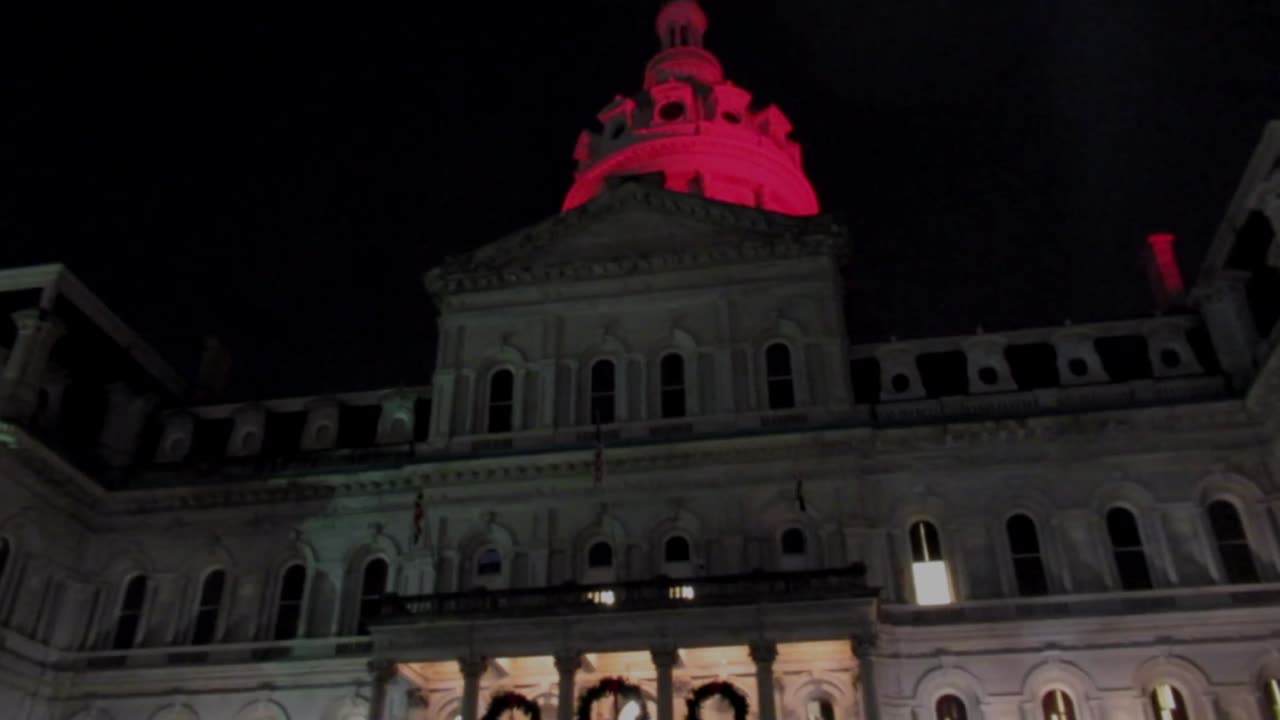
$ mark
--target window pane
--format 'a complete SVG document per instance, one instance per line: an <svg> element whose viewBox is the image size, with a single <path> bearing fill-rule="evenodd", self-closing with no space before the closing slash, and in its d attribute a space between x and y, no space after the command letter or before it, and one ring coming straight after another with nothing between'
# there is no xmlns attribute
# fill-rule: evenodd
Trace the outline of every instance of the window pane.
<svg viewBox="0 0 1280 720"><path fill-rule="evenodd" d="M967 714L965 706L962 700L958 697L954 695L945 695L937 700L935 707L936 720L967 720Z"/></svg>
<svg viewBox="0 0 1280 720"><path fill-rule="evenodd" d="M0 578L3 578L9 554L9 544L7 538L0 538Z"/></svg>
<svg viewBox="0 0 1280 720"><path fill-rule="evenodd" d="M364 571L361 593L363 597L379 596L385 592L388 569L387 562L380 558L375 558L366 564Z"/></svg>
<svg viewBox="0 0 1280 720"><path fill-rule="evenodd" d="M501 570L501 554L495 549L490 548L481 552L478 558L477 565L477 575L493 575L500 574Z"/></svg>
<svg viewBox="0 0 1280 720"><path fill-rule="evenodd" d="M495 372L491 377L489 399L491 403L498 402L512 402L514 391L514 378L513 373L509 370L503 369Z"/></svg>
<svg viewBox="0 0 1280 720"><path fill-rule="evenodd" d="M588 553L588 568L605 568L612 567L613 563L613 555L611 545L605 542L597 542L590 546Z"/></svg>
<svg viewBox="0 0 1280 720"><path fill-rule="evenodd" d="M1019 595L1032 596L1044 595L1048 593L1048 584L1042 561L1039 556L1024 556L1014 558L1014 566L1016 583Z"/></svg>
<svg viewBox="0 0 1280 720"><path fill-rule="evenodd" d="M766 374L768 378L787 377L792 376L792 368L790 350L784 343L773 343L766 350Z"/></svg>
<svg viewBox="0 0 1280 720"><path fill-rule="evenodd" d="M1213 533L1215 538L1218 542L1233 541L1246 541L1246 534L1237 509L1232 503L1224 500L1218 500L1208 505L1208 512Z"/></svg>
<svg viewBox="0 0 1280 720"><path fill-rule="evenodd" d="M197 613L192 642L195 645L203 645L211 643L213 641L216 630L218 615L217 609L202 609Z"/></svg>
<svg viewBox="0 0 1280 720"><path fill-rule="evenodd" d="M671 353L663 356L660 365L660 382L662 387L675 387L684 385L684 361L681 355L675 353Z"/></svg>
<svg viewBox="0 0 1280 720"><path fill-rule="evenodd" d="M591 419L593 423L598 423L603 425L613 423L615 419L614 405L615 407L614 397L611 393L606 395L593 395L591 398Z"/></svg>
<svg viewBox="0 0 1280 720"><path fill-rule="evenodd" d="M1042 701L1043 720L1076 720L1074 706L1071 697L1061 690L1056 689L1044 694Z"/></svg>
<svg viewBox="0 0 1280 720"><path fill-rule="evenodd" d="M111 647L115 650L125 650L133 647L140 620L140 615L135 613L122 613L117 620L116 627Z"/></svg>
<svg viewBox="0 0 1280 720"><path fill-rule="evenodd" d="M1142 542L1136 521L1132 513L1125 509L1116 507L1110 510L1105 517L1109 536L1114 548L1142 547Z"/></svg>
<svg viewBox="0 0 1280 720"><path fill-rule="evenodd" d="M220 605L222 596L225 577L225 573L221 570L214 570L205 577L200 600L200 607L215 607Z"/></svg>
<svg viewBox="0 0 1280 720"><path fill-rule="evenodd" d="M282 579L280 598L280 602L289 602L300 603L304 594L306 579L306 569L300 564L292 564L285 572Z"/></svg>
<svg viewBox="0 0 1280 720"><path fill-rule="evenodd" d="M286 640L296 638L298 634L301 605L296 603L282 603L278 609L274 640Z"/></svg>
<svg viewBox="0 0 1280 720"><path fill-rule="evenodd" d="M806 554L807 546L806 538L804 532L798 528L789 528L782 534L781 539L782 553L785 555L802 555Z"/></svg>
<svg viewBox="0 0 1280 720"><path fill-rule="evenodd" d="M673 418L682 417L686 416L685 397L684 387L671 389L663 389L661 396L661 416L664 418Z"/></svg>
<svg viewBox="0 0 1280 720"><path fill-rule="evenodd" d="M1034 521L1026 515L1018 514L1008 519L1006 527L1012 553L1016 555L1033 554L1039 554L1040 550L1037 533Z"/></svg>
<svg viewBox="0 0 1280 720"><path fill-rule="evenodd" d="M129 612L140 613L142 609L145 599L147 580L145 576L141 575L137 575L130 579L127 585L121 608L123 612Z"/></svg>
<svg viewBox="0 0 1280 720"><path fill-rule="evenodd" d="M769 379L768 384L768 396L769 408L774 410L783 409L789 409L795 407L794 388L790 378L782 378L780 379Z"/></svg>
<svg viewBox="0 0 1280 720"><path fill-rule="evenodd" d="M508 404L491 404L489 411L488 425L487 432L492 433L502 433L511 432L512 428L512 405Z"/></svg>
<svg viewBox="0 0 1280 720"><path fill-rule="evenodd" d="M669 563L686 562L690 561L691 554L688 540L681 536L672 536L666 540L664 551L664 560Z"/></svg>
<svg viewBox="0 0 1280 720"><path fill-rule="evenodd" d="M1156 720L1188 720L1185 702L1179 690L1169 684L1163 683L1155 686L1151 691L1150 700Z"/></svg>
<svg viewBox="0 0 1280 720"><path fill-rule="evenodd" d="M948 572L945 562L939 561L927 561L912 563L913 582L916 594L916 602L921 605L937 605L948 604L952 602L952 598Z"/></svg>
<svg viewBox="0 0 1280 720"><path fill-rule="evenodd" d="M1266 681L1266 694L1267 706L1270 710L1271 716L1271 720L1280 720L1280 680L1273 678Z"/></svg>
<svg viewBox="0 0 1280 720"><path fill-rule="evenodd" d="M1129 590L1145 590L1153 587L1144 551L1139 550L1119 550L1115 552L1115 559L1122 589Z"/></svg>
<svg viewBox="0 0 1280 720"><path fill-rule="evenodd" d="M1247 543L1236 542L1219 544L1219 551L1227 581L1234 584L1259 582L1259 577L1254 561L1253 554Z"/></svg>
<svg viewBox="0 0 1280 720"><path fill-rule="evenodd" d="M613 362L608 360L599 360L592 365L591 382L591 393L613 393L615 389L615 367Z"/></svg>
<svg viewBox="0 0 1280 720"><path fill-rule="evenodd" d="M927 521L918 521L909 528L909 539L913 561L920 562L942 559L939 536L934 525Z"/></svg>

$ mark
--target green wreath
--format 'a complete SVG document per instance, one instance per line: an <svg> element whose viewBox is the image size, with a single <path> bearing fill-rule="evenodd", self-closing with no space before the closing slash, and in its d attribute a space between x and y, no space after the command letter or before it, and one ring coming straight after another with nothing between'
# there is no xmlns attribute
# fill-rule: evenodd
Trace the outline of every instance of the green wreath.
<svg viewBox="0 0 1280 720"><path fill-rule="evenodd" d="M591 709L595 702L607 695L614 695L617 707L633 700L637 701L641 710L640 714L636 720L648 720L647 708L641 688L619 677L603 678L599 683L584 692L579 698L577 710L577 720L591 720Z"/></svg>
<svg viewBox="0 0 1280 720"><path fill-rule="evenodd" d="M713 696L719 696L725 699L732 707L735 720L746 720L749 709L747 698L731 683L723 681L712 681L698 687L686 701L687 709L687 720L700 720L700 709L703 702Z"/></svg>
<svg viewBox="0 0 1280 720"><path fill-rule="evenodd" d="M482 720L499 720L508 710L521 710L532 720L540 720L540 710L537 704L525 696L515 692L503 692L492 698Z"/></svg>

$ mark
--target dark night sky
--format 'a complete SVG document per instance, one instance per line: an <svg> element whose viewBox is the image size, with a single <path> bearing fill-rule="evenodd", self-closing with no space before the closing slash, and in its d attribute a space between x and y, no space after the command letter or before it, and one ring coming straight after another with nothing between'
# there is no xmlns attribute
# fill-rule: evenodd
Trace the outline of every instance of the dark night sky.
<svg viewBox="0 0 1280 720"><path fill-rule="evenodd" d="M445 255L475 247L555 212L569 183L575 136L615 94L633 92L654 46L652 0L567 0L535 3L453 3L450 16L328 14L255 8L253 15L74 15L5 24L1 31L0 266L62 260L182 371L192 370L202 334L217 333L233 348L242 394L279 395L426 382L432 362L433 310L420 275ZM830 0L705 0L711 23L708 41L734 81L790 114L824 207L850 226L856 251L848 273L850 330L857 341L1041 324L1142 315L1151 307L1137 257L1145 232L1163 228L1178 233L1183 271L1192 276L1267 119L1280 116L1280 10L1273 0L990 0L946 3Z"/></svg>

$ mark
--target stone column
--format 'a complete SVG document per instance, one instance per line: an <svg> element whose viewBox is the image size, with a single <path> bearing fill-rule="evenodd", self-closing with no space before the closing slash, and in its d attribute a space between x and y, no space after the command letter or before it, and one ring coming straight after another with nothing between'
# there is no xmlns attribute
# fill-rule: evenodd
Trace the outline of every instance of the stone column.
<svg viewBox="0 0 1280 720"><path fill-rule="evenodd" d="M488 665L487 659L481 658L464 658L457 661L464 680L461 707L461 720L476 720L479 716L479 702L480 680ZM370 720L381 720L371 716Z"/></svg>
<svg viewBox="0 0 1280 720"><path fill-rule="evenodd" d="M384 659L375 659L368 662L368 669L372 678L372 687L368 718L372 720L383 720L386 712L388 684L396 675L396 664L392 661Z"/></svg>
<svg viewBox="0 0 1280 720"><path fill-rule="evenodd" d="M749 647L750 656L756 666L758 715L759 720L776 720L776 708L774 682L773 664L777 656L777 648L775 643L761 640L751 643Z"/></svg>
<svg viewBox="0 0 1280 720"><path fill-rule="evenodd" d="M49 354L55 342L65 332L61 322L41 309L34 308L16 312L11 316L17 327L16 340L4 366L0 371L0 419L27 420L36 409L39 395L39 387L44 375Z"/></svg>
<svg viewBox="0 0 1280 720"><path fill-rule="evenodd" d="M573 720L574 714L576 673L581 666L581 654L575 651L560 651L554 657L554 662L558 675L558 693L557 720Z"/></svg>
<svg viewBox="0 0 1280 720"><path fill-rule="evenodd" d="M880 720L878 689L875 682L874 665L874 657L877 638L872 634L866 634L854 638L852 643L854 654L857 660L857 680L860 700L862 705L862 720Z"/></svg>
<svg viewBox="0 0 1280 720"><path fill-rule="evenodd" d="M656 671L657 709L657 720L674 720L673 687L673 668L677 659L677 651L670 647L651 648L651 654Z"/></svg>

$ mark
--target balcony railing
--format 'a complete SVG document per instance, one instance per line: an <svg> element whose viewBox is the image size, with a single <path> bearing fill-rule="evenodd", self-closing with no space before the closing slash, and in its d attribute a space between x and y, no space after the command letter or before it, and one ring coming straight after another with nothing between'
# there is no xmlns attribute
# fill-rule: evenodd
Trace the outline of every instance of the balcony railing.
<svg viewBox="0 0 1280 720"><path fill-rule="evenodd" d="M502 590L478 589L464 592L411 596L390 595L385 598L377 624L389 625L480 617L529 617L727 606L875 597L879 591L865 584L865 566L859 562L847 567L814 571L766 572L681 579L662 577L641 581L588 585L572 583L548 587Z"/></svg>

